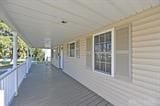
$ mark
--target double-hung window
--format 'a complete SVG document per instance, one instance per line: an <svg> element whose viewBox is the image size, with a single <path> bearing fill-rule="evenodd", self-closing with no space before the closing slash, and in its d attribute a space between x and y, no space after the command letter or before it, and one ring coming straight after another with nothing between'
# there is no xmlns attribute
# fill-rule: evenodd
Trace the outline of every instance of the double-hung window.
<svg viewBox="0 0 160 106"><path fill-rule="evenodd" d="M76 46L75 42L74 41L72 44L71 42L69 46L70 48L70 57L75 57L76 53L75 55L76 49L75 45Z"/></svg>
<svg viewBox="0 0 160 106"><path fill-rule="evenodd" d="M80 58L80 40L76 40L78 41L71 42L67 44L67 56L69 57L73 57Z"/></svg>
<svg viewBox="0 0 160 106"><path fill-rule="evenodd" d="M112 60L113 62L113 54L112 56L113 52L112 54L113 50L113 31L112 30L102 33L94 35L94 63L93 63L94 65L93 66L95 71L97 71L102 72L106 74L113 75L113 71L115 70L112 69L113 65Z"/></svg>

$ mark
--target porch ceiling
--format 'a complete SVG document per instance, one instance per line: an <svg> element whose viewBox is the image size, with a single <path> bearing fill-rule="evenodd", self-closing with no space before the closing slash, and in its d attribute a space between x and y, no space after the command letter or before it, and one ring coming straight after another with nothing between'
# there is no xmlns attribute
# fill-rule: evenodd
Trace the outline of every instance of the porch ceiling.
<svg viewBox="0 0 160 106"><path fill-rule="evenodd" d="M146 9L160 4L160 0L1 0L2 4L4 8L8 15L8 17L13 24L22 35L31 43L33 47L47 47L51 44L52 46L62 42L70 39L76 36L82 35L89 32L93 31L99 28L110 24L115 21L117 21L128 16L133 15ZM66 24L60 23L63 21L67 21L67 23Z"/></svg>

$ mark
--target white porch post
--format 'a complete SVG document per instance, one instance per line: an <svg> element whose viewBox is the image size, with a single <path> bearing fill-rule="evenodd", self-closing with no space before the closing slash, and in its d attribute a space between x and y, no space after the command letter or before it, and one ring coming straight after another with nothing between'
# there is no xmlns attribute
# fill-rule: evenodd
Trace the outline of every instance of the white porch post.
<svg viewBox="0 0 160 106"><path fill-rule="evenodd" d="M29 57L30 51L29 49L31 48L27 47L27 53L26 64L27 64L26 67L27 65L26 69L26 73L28 73L29 69L29 63L30 55Z"/></svg>
<svg viewBox="0 0 160 106"><path fill-rule="evenodd" d="M15 32L11 33L13 34L13 67L14 69L17 65L17 33Z"/></svg>
<svg viewBox="0 0 160 106"><path fill-rule="evenodd" d="M28 66L28 72L32 63L32 50L30 46L28 49L28 58L29 56L28 60L29 58L28 63L29 63Z"/></svg>
<svg viewBox="0 0 160 106"><path fill-rule="evenodd" d="M4 90L1 90L0 93L0 99L1 97L0 102L0 106L5 106L5 104L4 101L5 103L4 97L5 99L4 94Z"/></svg>
<svg viewBox="0 0 160 106"><path fill-rule="evenodd" d="M30 56L32 62L32 48L30 48L29 52L30 50Z"/></svg>
<svg viewBox="0 0 160 106"><path fill-rule="evenodd" d="M17 67L15 66L17 66L17 33L16 32L12 32L13 36L13 69ZM16 69L15 75L15 96L19 95L18 94L18 70Z"/></svg>

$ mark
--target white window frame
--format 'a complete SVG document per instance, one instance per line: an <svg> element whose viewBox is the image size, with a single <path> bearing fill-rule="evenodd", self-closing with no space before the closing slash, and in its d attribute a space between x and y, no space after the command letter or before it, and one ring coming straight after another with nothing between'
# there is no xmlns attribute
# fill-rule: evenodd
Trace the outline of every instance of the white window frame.
<svg viewBox="0 0 160 106"><path fill-rule="evenodd" d="M68 43L69 45L69 56L68 57L72 58L76 58L76 41L73 41ZM71 57L70 54L70 44L73 44L71 43L75 43L75 48L74 53L74 57Z"/></svg>
<svg viewBox="0 0 160 106"><path fill-rule="evenodd" d="M115 31L114 28L112 28L98 33L93 34L92 41L93 39L92 48L93 46L92 53L92 60L93 58L92 65L92 70L95 72L100 73L100 74L109 76L114 77L115 67L115 33L114 35ZM108 33L106 32L111 32L111 40L112 44L111 53L112 51L111 56L111 75L106 73L100 72L95 70L95 60L94 51L95 45L94 47L95 43L95 38L94 40L95 36L101 35L99 34Z"/></svg>

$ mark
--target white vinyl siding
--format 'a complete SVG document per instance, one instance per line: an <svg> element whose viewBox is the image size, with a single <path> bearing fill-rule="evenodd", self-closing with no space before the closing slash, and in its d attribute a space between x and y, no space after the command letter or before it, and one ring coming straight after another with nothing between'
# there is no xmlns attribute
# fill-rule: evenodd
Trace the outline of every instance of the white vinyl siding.
<svg viewBox="0 0 160 106"><path fill-rule="evenodd" d="M132 42L133 50L132 48L133 53L132 62L133 62L132 66L133 74L133 83L137 85L154 91L158 93L160 93L160 13L157 14L155 14L152 16L147 17L133 22L133 26L132 33L133 34L132 39L133 44Z"/></svg>
<svg viewBox="0 0 160 106"><path fill-rule="evenodd" d="M126 24L130 23L132 24L131 31L132 31L131 35L131 51L132 49L131 56L132 56L131 61L132 80L129 82L120 80L120 79L114 77L110 77L106 75L102 74L98 74L93 71L89 68L86 68L86 65L90 67L91 64L87 63L91 61L89 51L91 50L90 45L86 42L90 42L88 38L87 40L88 35L86 36L81 36L80 41L80 54L81 58L68 58L66 55L64 58L64 67L65 67L63 71L84 85L115 105L116 106L159 106L160 88L160 32L160 27L158 23L160 19L160 8L147 12L140 14L142 15L137 15L130 18L129 19L121 20L120 24ZM64 43L64 52L67 52L67 43ZM109 28L111 28L117 25L119 26L119 22L114 25ZM124 52L120 52L118 53L122 53ZM74 39L77 40L77 38Z"/></svg>

